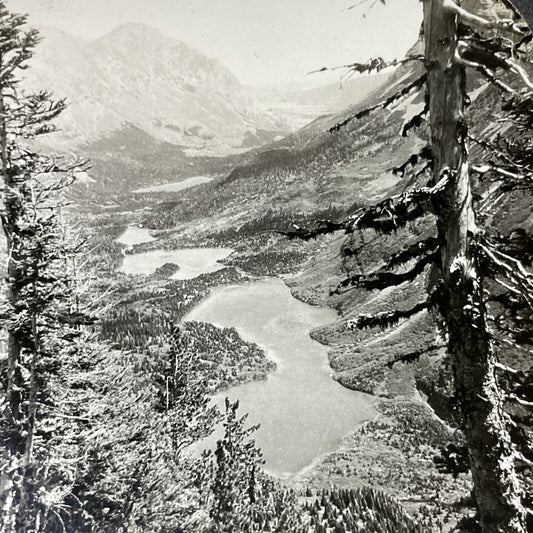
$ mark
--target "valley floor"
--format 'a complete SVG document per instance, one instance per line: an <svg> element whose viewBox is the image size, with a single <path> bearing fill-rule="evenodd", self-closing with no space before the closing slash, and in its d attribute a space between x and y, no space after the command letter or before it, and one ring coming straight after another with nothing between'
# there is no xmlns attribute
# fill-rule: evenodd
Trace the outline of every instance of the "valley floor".
<svg viewBox="0 0 533 533"><path fill-rule="evenodd" d="M302 494L308 489L373 487L390 494L429 531L448 531L465 512L471 488L471 481L464 473L455 478L438 470L433 460L446 445L458 439L454 431L437 416L419 390L435 376L434 367L442 357L436 352L424 357L416 364L396 363L387 368L387 363L398 348L398 337L417 339L418 345L426 343L434 332L422 318L414 327L401 324L390 332L377 337L372 333L348 340L337 322L313 332L314 338L327 345L334 378L346 387L376 395L378 416L354 429L345 439L341 448L318 459L287 482ZM169 236L162 242L137 246L134 252L162 246L168 249L195 244L232 246L237 250L223 262L231 267L192 280L180 281L149 279L139 285L139 279L120 295L125 314L136 312L152 321L147 327L148 335L153 335L163 315L177 321L220 283L233 283L244 278L234 268L254 276L281 276L292 289L293 295L305 302L324 307L332 305L328 290L342 273L339 264L339 250L342 240L326 238L307 243L280 241L279 237L264 236L236 241L215 242L203 239L201 230L194 240L181 235L174 241ZM256 379L264 379L274 365L252 346L245 349L246 355L236 364L231 363L231 350L247 346L232 330L217 332L206 326L192 325L189 333L192 337L217 339L217 343L207 342L205 360L210 360L213 390ZM125 322L116 307L107 320L109 339L125 337L118 324ZM147 340L141 336L130 338L134 349ZM227 357L223 362L216 354L219 343ZM373 298L371 294L364 297L365 306Z"/></svg>

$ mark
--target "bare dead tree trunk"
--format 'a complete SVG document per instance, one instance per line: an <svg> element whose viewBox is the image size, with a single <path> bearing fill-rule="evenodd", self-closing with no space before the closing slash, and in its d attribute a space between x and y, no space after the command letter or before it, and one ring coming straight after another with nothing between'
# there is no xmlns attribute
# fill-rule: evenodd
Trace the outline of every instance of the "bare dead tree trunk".
<svg viewBox="0 0 533 533"><path fill-rule="evenodd" d="M482 296L483 289L477 266L476 253L471 237L476 231L468 164L463 117L465 94L465 68L453 62L457 41L457 17L444 7L444 0L424 0L424 30L430 104L430 121L435 183L448 171L451 176L444 193L434 204L441 248L445 300L441 310L446 320L448 332L448 348L453 366L456 396L463 430L465 434L474 484L474 494L483 531L487 533L505 532L526 533L525 512L521 502L521 491L514 467L515 452L506 427L507 418L503 410L503 402L495 376L495 359L486 325L486 312Z"/></svg>

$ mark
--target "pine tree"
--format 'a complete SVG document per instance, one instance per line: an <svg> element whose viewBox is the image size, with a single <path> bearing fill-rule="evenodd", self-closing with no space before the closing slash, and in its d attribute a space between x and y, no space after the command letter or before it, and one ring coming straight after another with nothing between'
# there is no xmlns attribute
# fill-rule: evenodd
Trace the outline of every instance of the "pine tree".
<svg viewBox="0 0 533 533"><path fill-rule="evenodd" d="M476 209L472 182L478 177L497 184L487 199L493 207L504 192L519 188L531 191L533 170L530 153L531 141L532 82L522 64L532 37L511 3L503 0L504 8L510 15L509 19L491 18L468 11L451 0L425 0L423 35L425 53L387 64L380 57L365 64L354 63L351 68L359 72L375 70L407 61L423 61L424 73L384 101L358 112L331 128L333 133L375 110L384 109L426 85L427 93L425 109L404 126L403 135L424 123L428 116L431 138L428 146L394 171L402 176L409 174L414 182L426 179L425 183L370 208L362 208L341 222L325 221L315 228L290 232L288 236L306 239L343 229L350 233L359 228L371 228L379 232L390 233L423 216L432 215L435 222L434 234L391 257L386 268L370 274L357 274L344 281L336 293L355 287L378 289L396 286L413 280L431 268L432 272L428 298L411 309L360 316L350 324L355 328L378 326L387 327L427 309L437 309L442 319L454 376L454 401L457 407L459 424L465 435L480 524L484 532L526 532L525 495L517 474L517 465L525 460L508 432L514 423L504 409L504 402L513 398L524 405L529 402L502 391L495 371L503 366L498 363L494 347L498 341L489 327L487 288L494 281L506 287L512 306L502 299L507 311L500 316L500 324L514 319L506 342L516 342L520 332L527 343L533 299L533 278L520 261L528 258L522 246L516 258L503 251L511 245L511 236L491 235L488 229L481 231L478 225L487 208ZM521 137L511 135L506 142L498 137L496 147L491 140L472 139L465 116L468 99L466 88L466 69L474 69L505 96L508 114L518 126L522 122ZM469 142L475 142L496 156L477 164L471 163L467 147ZM412 265L398 274L394 268ZM512 88L518 84L525 86L523 91Z"/></svg>
<svg viewBox="0 0 533 533"><path fill-rule="evenodd" d="M214 474L211 485L212 501L210 515L216 526L216 530L221 532L240 531L255 531L255 508L258 498L258 478L263 461L260 450L256 447L255 442L251 437L258 426L245 427L247 416L239 417L237 413L239 402L232 403L226 398L226 408L224 424L224 437L218 441L215 452Z"/></svg>
<svg viewBox="0 0 533 533"><path fill-rule="evenodd" d="M45 531L64 522L57 510L62 504L60 494L72 480L61 479L61 473L50 464L47 442L53 437L51 413L54 407L53 395L49 385L51 377L58 373L65 344L70 344L79 333L78 326L88 319L72 307L68 273L64 258L70 252L62 237L59 212L61 200L58 194L73 178L73 172L84 167L82 162L41 155L32 150L32 142L36 137L54 131L50 121L65 109L65 101L53 101L48 93L22 94L18 86L20 74L38 42L37 31L25 29L26 17L9 13L3 0L0 4L0 149L1 173L4 183L2 223L7 243L7 269L5 303L2 314L3 327L8 333L7 366L2 373L2 383L5 395L2 400L1 441L2 511L0 522L4 531Z"/></svg>

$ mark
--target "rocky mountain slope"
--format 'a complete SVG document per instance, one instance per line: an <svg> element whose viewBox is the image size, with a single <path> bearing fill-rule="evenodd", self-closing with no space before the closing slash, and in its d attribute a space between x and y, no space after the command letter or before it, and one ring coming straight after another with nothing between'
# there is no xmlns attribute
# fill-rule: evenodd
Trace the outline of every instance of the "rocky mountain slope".
<svg viewBox="0 0 533 533"><path fill-rule="evenodd" d="M51 90L56 95L67 98L70 105L57 123L63 132L50 137L50 144L56 145L60 142L67 146L79 146L99 139L122 127L126 123L133 124L158 140L183 146L195 153L225 153L240 148L244 139L252 140L258 131L271 132L270 141L275 135L288 130L287 122L259 105L251 92L240 84L234 75L217 60L206 57L187 44L165 36L154 29L141 24L126 24L97 40L84 42L53 28L44 28L40 31L44 37L27 71L25 88Z"/></svg>
<svg viewBox="0 0 533 533"><path fill-rule="evenodd" d="M72 151L92 159L91 177L95 179L85 192L108 195L141 186L180 180L198 174L220 174L255 157L255 150L324 114L344 108L347 101L361 99L387 78L383 74L353 79L341 85L327 85L318 89L296 91L289 88L260 89L243 86L232 73L217 60L206 57L187 44L163 35L153 28L140 24L127 24L96 40L87 43L52 27L41 28L42 41L24 74L23 89L30 91L49 90L57 97L66 97L68 108L57 120L58 131L41 139L46 148L55 151Z"/></svg>

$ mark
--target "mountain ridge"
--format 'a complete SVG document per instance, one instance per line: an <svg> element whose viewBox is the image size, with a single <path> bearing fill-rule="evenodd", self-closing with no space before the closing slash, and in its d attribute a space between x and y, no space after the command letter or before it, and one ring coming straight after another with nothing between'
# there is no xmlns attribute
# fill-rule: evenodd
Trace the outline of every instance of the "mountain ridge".
<svg viewBox="0 0 533 533"><path fill-rule="evenodd" d="M264 89L241 84L235 75L219 60L205 55L186 42L168 36L156 29L141 23L125 23L96 39L84 40L50 26L36 27L44 35L25 73L23 88L33 91L49 90L58 98L66 97L68 108L57 120L58 132L44 142L55 149L77 149L101 140L131 124L143 130L157 141L172 143L192 156L218 156L242 152L248 149L262 146L307 124L322 114L338 111L354 98L361 99L382 83L388 74L359 77L342 84L330 84L304 90L290 86Z"/></svg>
<svg viewBox="0 0 533 533"><path fill-rule="evenodd" d="M217 60L205 56L186 43L169 37L146 25L134 23L121 26L100 38L90 41L81 41L60 30L45 27L46 36L39 45L25 75L24 89L29 90L50 90L59 97L66 97L70 105L57 122L61 132L50 137L49 144L74 147L96 140L129 122L139 126L156 139L169 142L197 152L227 153L239 148L243 140L257 129L268 130L283 133L287 131L287 124L273 114L263 110L232 73Z"/></svg>

